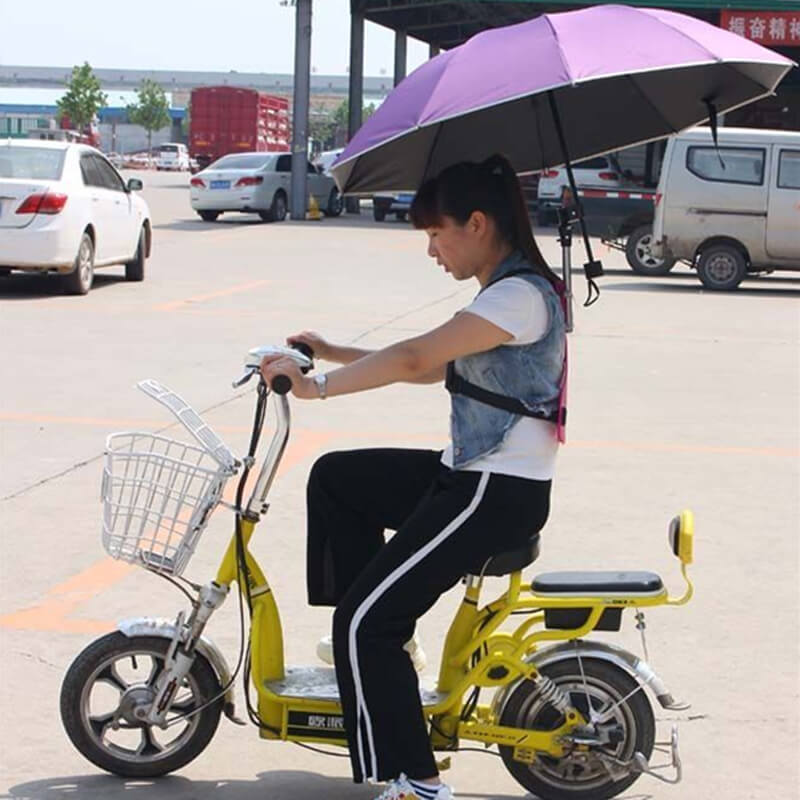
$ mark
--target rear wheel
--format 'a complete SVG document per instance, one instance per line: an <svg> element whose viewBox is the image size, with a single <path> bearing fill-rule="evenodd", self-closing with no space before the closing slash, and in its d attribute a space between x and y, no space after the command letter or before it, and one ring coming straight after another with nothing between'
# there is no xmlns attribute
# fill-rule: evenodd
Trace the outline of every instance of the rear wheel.
<svg viewBox="0 0 800 800"><path fill-rule="evenodd" d="M378 205L373 205L373 216L375 221L381 222L385 220L386 214L386 210L382 207Z"/></svg>
<svg viewBox="0 0 800 800"><path fill-rule="evenodd" d="M84 295L88 293L93 283L94 267L94 244L88 232L84 232L81 238L73 270L69 273L62 276L62 285L65 293L75 295Z"/></svg>
<svg viewBox="0 0 800 800"><path fill-rule="evenodd" d="M635 229L627 238L625 251L627 260L633 271L637 274L651 276L662 276L668 274L676 263L674 258L658 258L653 255L650 248L653 242L652 226L644 225Z"/></svg>
<svg viewBox="0 0 800 800"><path fill-rule="evenodd" d="M595 725L593 733L603 739L603 743L582 749L576 746L562 758L540 755L531 765L515 760L512 747L500 746L501 755L509 772L524 788L543 800L606 800L620 793L636 780L641 774L616 762L629 763L636 752L641 752L648 760L654 747L655 727L652 709L644 691L628 673L607 662L584 658L566 660L543 667L540 672L551 679L570 699L572 705L589 720L590 707L596 714L609 714L608 721ZM500 725L531 730L552 730L564 723L563 715L542 699L540 693L531 681L523 681L510 695L501 714Z"/></svg>
<svg viewBox="0 0 800 800"><path fill-rule="evenodd" d="M197 212L202 220L208 222L214 222L219 217L220 213L219 211L202 210Z"/></svg>
<svg viewBox="0 0 800 800"><path fill-rule="evenodd" d="M147 724L142 718L148 711L154 696L153 683L163 667L170 641L159 637L138 636L129 638L120 632L114 632L95 641L79 654L68 670L62 685L60 703L62 722L71 741L86 758L100 768L124 777L145 778L160 776L183 767L203 751L215 733L223 704L223 698L214 699L221 692L215 671L202 656L197 655L188 675L176 693L167 717L167 729ZM191 716L181 718L212 700L211 704Z"/></svg>
<svg viewBox="0 0 800 800"><path fill-rule="evenodd" d="M266 221L282 222L286 219L287 213L287 198L283 191L278 191L274 196L270 209L266 212L260 212L260 216Z"/></svg>
<svg viewBox="0 0 800 800"><path fill-rule="evenodd" d="M712 290L721 291L736 289L746 275L747 267L745 256L737 247L727 244L717 244L706 248L701 255L697 267L698 276L705 287Z"/></svg>
<svg viewBox="0 0 800 800"><path fill-rule="evenodd" d="M136 254L133 260L125 264L125 277L126 281L139 282L144 280L146 255L147 251L146 240L146 229L143 227L140 232Z"/></svg>

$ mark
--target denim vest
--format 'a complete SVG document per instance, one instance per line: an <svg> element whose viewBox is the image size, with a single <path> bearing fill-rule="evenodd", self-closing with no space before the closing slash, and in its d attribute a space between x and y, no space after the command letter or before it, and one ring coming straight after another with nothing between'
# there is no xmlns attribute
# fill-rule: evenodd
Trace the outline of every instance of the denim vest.
<svg viewBox="0 0 800 800"><path fill-rule="evenodd" d="M544 336L533 344L519 345L501 345L491 350L456 359L454 365L457 375L482 388L520 400L527 409L548 416L557 411L566 345L564 316L559 296L548 280L534 273L525 272L515 276L523 279L534 285L543 295L549 316L548 326ZM460 394L451 394L451 436L453 447L453 468L459 469L498 449L511 429L523 417ZM529 263L521 252L516 251L499 264L489 282L494 282L513 271L525 268Z"/></svg>

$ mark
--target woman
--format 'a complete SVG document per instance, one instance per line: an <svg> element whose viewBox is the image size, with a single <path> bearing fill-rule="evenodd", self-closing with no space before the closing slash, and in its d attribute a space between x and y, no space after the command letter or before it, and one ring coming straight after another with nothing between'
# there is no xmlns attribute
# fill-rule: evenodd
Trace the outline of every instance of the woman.
<svg viewBox="0 0 800 800"><path fill-rule="evenodd" d="M380 799L450 800L452 793L439 779L420 702L416 672L405 648L413 636L416 620L466 574L476 572L495 554L523 546L546 522L559 433L566 353L565 330L559 279L547 266L533 238L518 179L507 160L497 155L480 164L465 163L452 166L422 186L410 210L413 224L428 234L428 254L458 281L477 279L481 289L472 304L432 331L374 352L330 344L316 334L306 332L288 340L310 344L319 358L347 365L326 374L305 378L290 359L267 358L261 368L266 380L284 372L291 377L296 398L326 398L401 382L445 382L452 398L451 442L445 451L379 449L329 453L316 461L308 483L308 585L311 605L334 605L333 649L355 782L369 779L390 781ZM385 542L386 528L397 532Z"/></svg>

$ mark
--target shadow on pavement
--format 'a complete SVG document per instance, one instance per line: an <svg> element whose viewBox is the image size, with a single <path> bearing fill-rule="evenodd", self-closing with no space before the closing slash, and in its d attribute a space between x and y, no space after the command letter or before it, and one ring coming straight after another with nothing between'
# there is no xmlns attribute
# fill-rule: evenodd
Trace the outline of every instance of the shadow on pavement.
<svg viewBox="0 0 800 800"><path fill-rule="evenodd" d="M707 291L697 279L690 283L679 283L675 282L663 283L664 280L670 280L670 276L664 277L610 284L599 283L601 291L618 292L641 292L645 291L669 293L704 294L710 297L726 297L746 296L795 298L800 295L800 280L794 279L768 278L753 279L742 284L735 290L729 292ZM691 278L689 275L677 277ZM606 271L611 274L612 270Z"/></svg>
<svg viewBox="0 0 800 800"><path fill-rule="evenodd" d="M365 785L355 785L347 778L334 778L311 772L277 770L258 774L254 780L190 780L176 775L155 779L122 779L107 775L66 776L25 783L10 787L8 794L0 796L14 800L112 800L116 797L124 797L133 800L277 800L374 800L382 788ZM520 793L491 795L457 791L457 797L479 800L535 800L532 794L523 794L520 788ZM653 800L653 795L637 793L621 795L616 800Z"/></svg>
<svg viewBox="0 0 800 800"><path fill-rule="evenodd" d="M17 300L46 299L54 297L62 297L66 300L80 302L82 297L78 295L65 295L60 284L59 276L46 274L28 274L20 272L16 272L0 278L0 300ZM96 272L94 278L91 293L124 281L124 274L112 274Z"/></svg>

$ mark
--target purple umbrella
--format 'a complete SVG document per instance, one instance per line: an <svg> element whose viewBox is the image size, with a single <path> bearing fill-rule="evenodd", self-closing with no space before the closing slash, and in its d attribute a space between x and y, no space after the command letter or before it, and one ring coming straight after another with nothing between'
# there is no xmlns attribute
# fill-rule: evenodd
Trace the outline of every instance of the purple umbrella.
<svg viewBox="0 0 800 800"><path fill-rule="evenodd" d="M534 171L664 137L692 125L739 106L769 95L794 62L726 30L675 12L606 4L570 12L544 15L517 25L489 30L427 62L401 83L357 133L331 171L342 193L367 194L381 190L414 190L448 165L464 160L481 160L498 151L506 155L519 173Z"/></svg>

